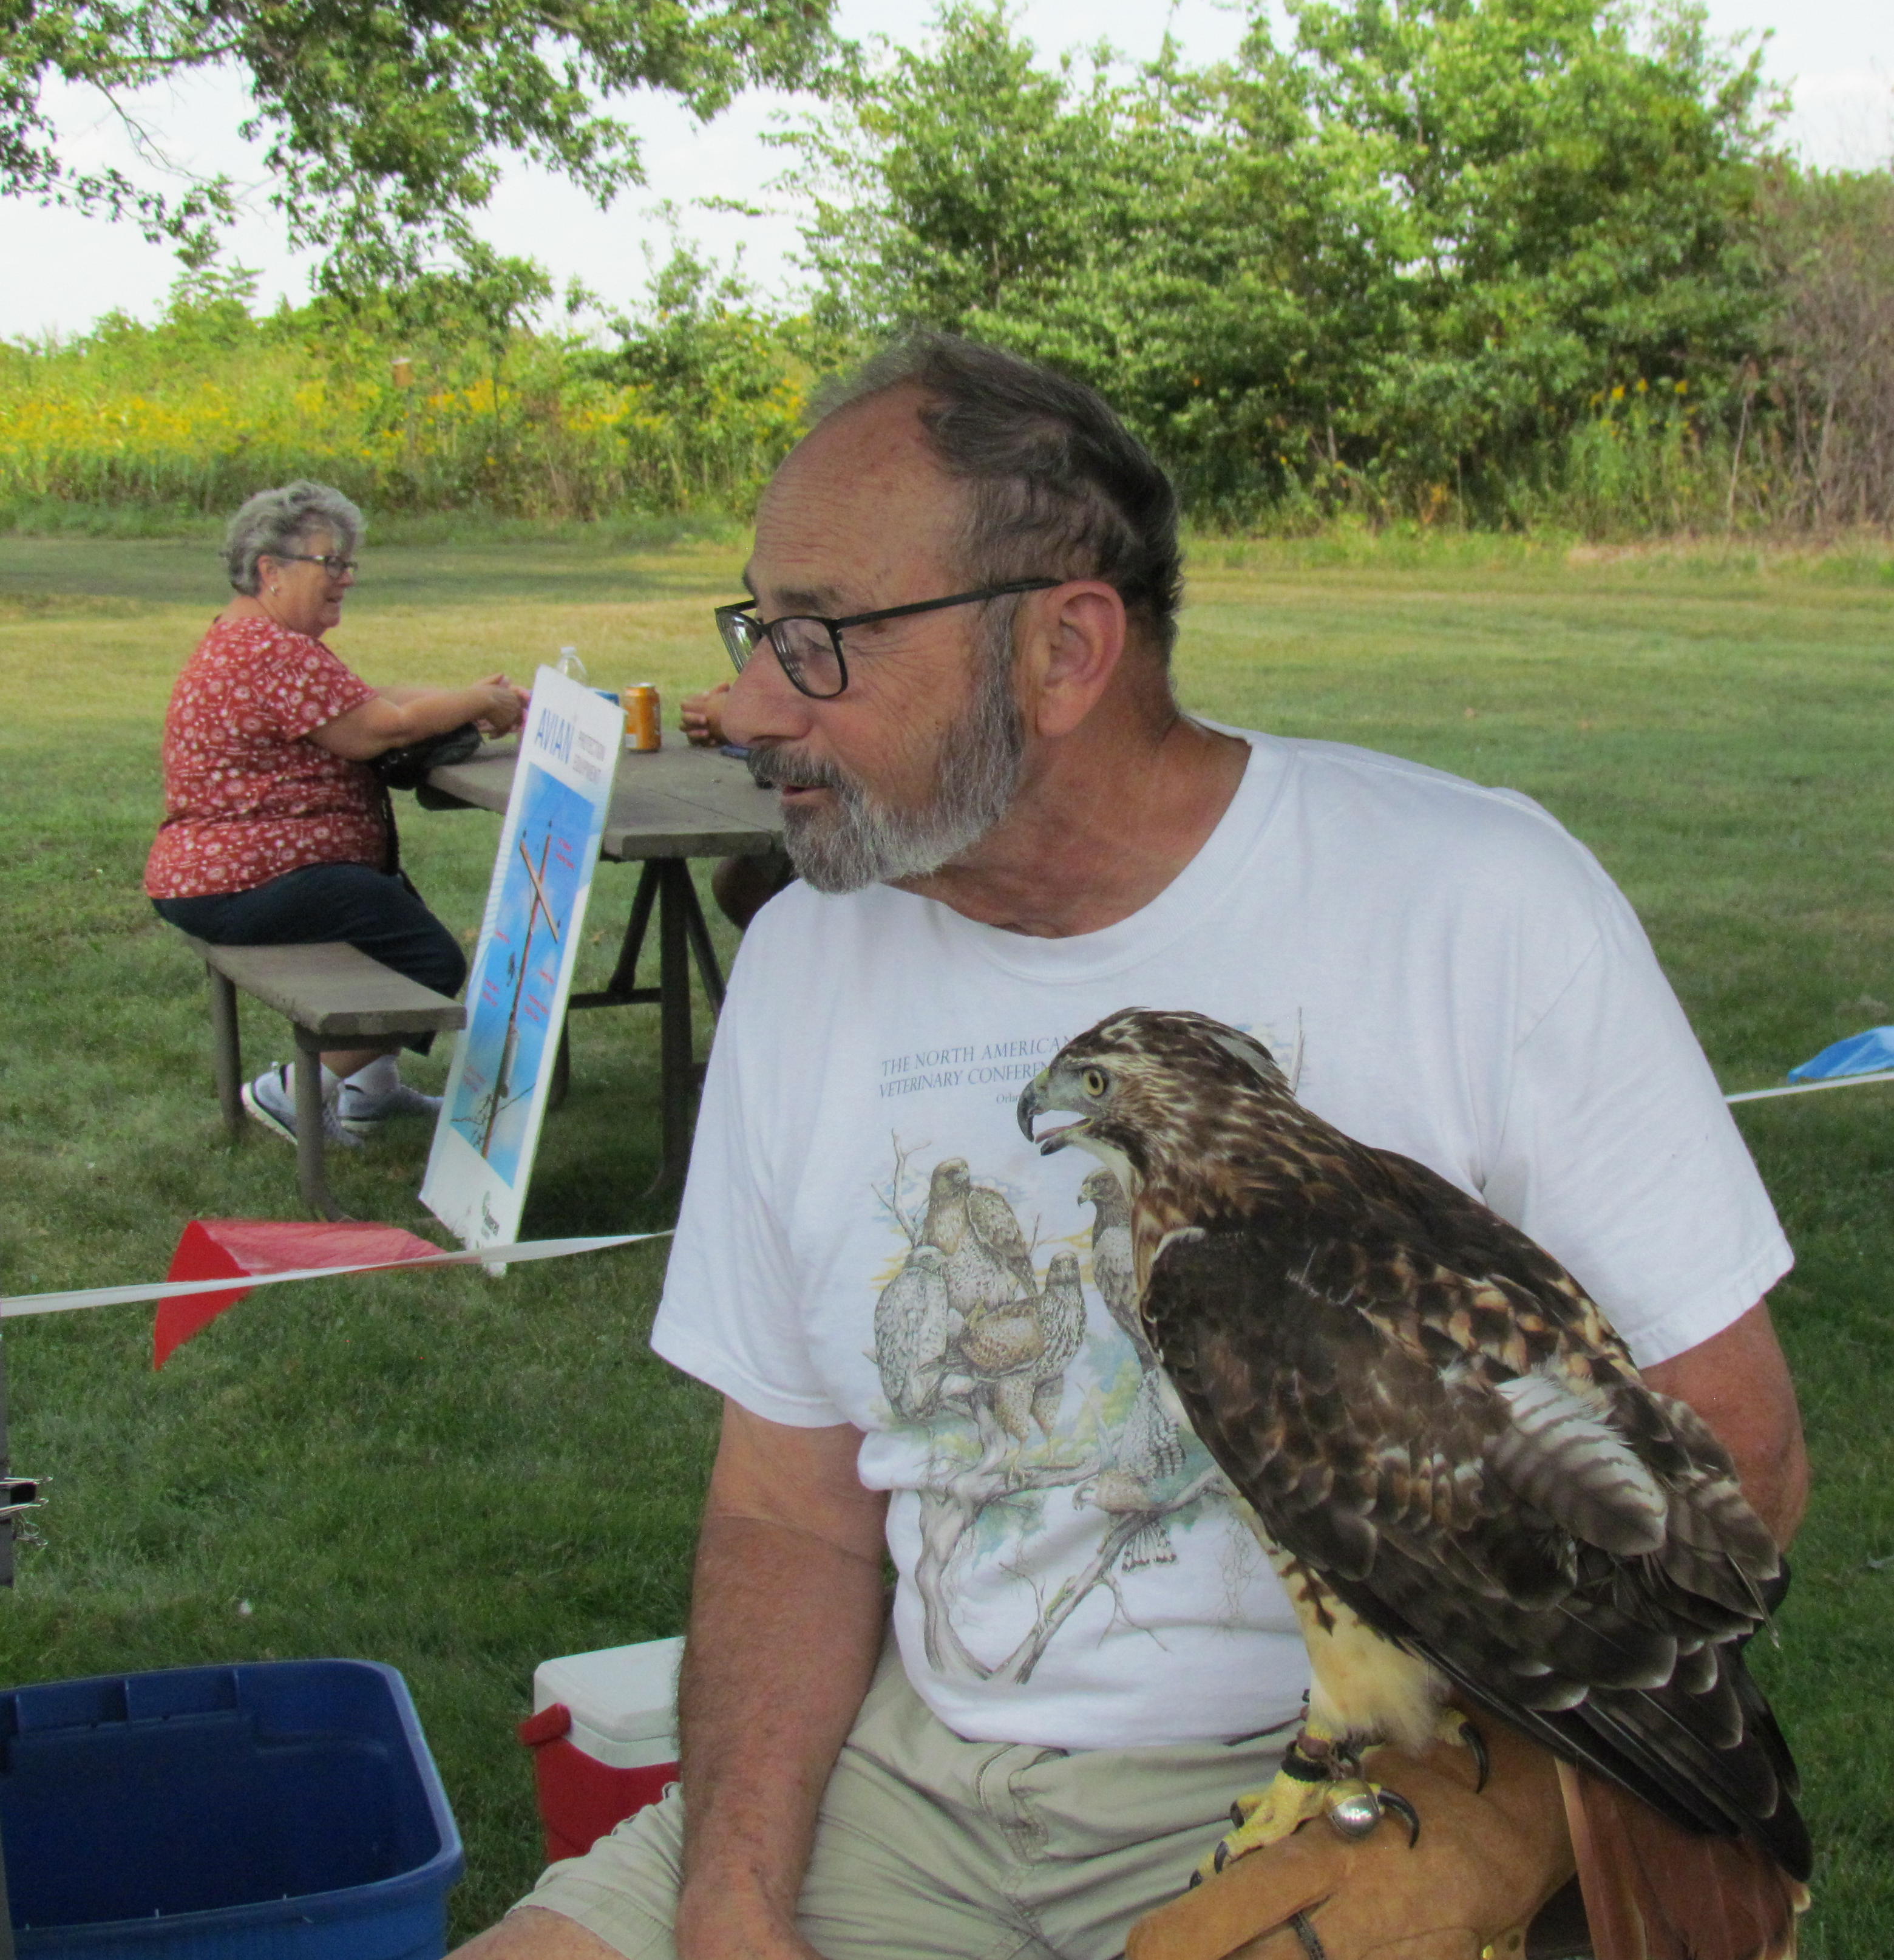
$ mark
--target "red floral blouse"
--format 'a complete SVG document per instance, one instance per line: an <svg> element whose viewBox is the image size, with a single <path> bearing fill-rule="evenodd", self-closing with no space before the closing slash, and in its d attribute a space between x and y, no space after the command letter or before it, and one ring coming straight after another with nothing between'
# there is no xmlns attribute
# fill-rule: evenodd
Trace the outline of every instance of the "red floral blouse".
<svg viewBox="0 0 1894 1960"><path fill-rule="evenodd" d="M178 677L167 714L163 750L166 814L146 865L145 892L154 899L219 895L251 889L283 874L315 864L352 861L383 867L389 842L378 784L367 765L338 757L305 737L375 694L321 641L286 628L264 617L215 622Z"/></svg>

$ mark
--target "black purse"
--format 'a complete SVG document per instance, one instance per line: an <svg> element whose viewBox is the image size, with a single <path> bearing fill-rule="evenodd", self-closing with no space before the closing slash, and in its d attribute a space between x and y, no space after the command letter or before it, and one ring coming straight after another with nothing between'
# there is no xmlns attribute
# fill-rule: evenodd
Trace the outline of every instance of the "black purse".
<svg viewBox="0 0 1894 1960"><path fill-rule="evenodd" d="M478 752L482 739L476 725L470 721L456 728L402 746L390 749L369 759L368 765L385 788L411 791L421 786L431 770L466 762Z"/></svg>

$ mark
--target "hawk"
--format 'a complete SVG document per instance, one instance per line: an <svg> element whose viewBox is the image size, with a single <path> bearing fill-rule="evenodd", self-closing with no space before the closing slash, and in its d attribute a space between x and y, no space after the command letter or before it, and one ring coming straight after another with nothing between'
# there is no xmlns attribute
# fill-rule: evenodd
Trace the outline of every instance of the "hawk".
<svg viewBox="0 0 1894 1960"><path fill-rule="evenodd" d="M874 1314L875 1356L885 1395L898 1420L923 1423L933 1415L940 1398L942 1376L948 1363L951 1323L946 1256L938 1247L924 1242L912 1248L901 1268L881 1292Z"/></svg>
<svg viewBox="0 0 1894 1960"><path fill-rule="evenodd" d="M945 1255L949 1302L955 1313L968 1317L980 1307L1004 1308L1038 1290L1031 1255L1015 1215L1004 1195L987 1186L974 1185L965 1160L955 1157L937 1163L930 1177L928 1203L920 1233L920 1242L933 1246Z"/></svg>
<svg viewBox="0 0 1894 1960"><path fill-rule="evenodd" d="M1121 1562L1127 1570L1177 1563L1177 1555L1163 1519L1162 1484L1181 1472L1186 1462L1184 1443L1165 1405L1162 1377L1154 1368L1141 1374L1128 1415L1101 1471L1074 1490L1074 1506L1088 1503L1115 1516L1142 1515L1148 1521L1125 1545Z"/></svg>
<svg viewBox="0 0 1894 1960"><path fill-rule="evenodd" d="M1034 1421L1049 1441L1063 1389L1066 1367L1084 1339L1085 1308L1076 1254L1063 1251L1053 1260L1044 1290L999 1306L977 1303L949 1344L951 1354L970 1380L967 1397L976 1410L984 1408L1015 1443L1026 1443Z"/></svg>
<svg viewBox="0 0 1894 1960"><path fill-rule="evenodd" d="M1038 1316L1044 1337L1044 1348L1037 1369L1031 1405L1033 1415L1043 1434L1050 1440L1064 1389L1066 1368L1083 1342L1085 1329L1085 1309L1076 1254L1063 1250L1053 1258L1038 1303Z"/></svg>
<svg viewBox="0 0 1894 1960"><path fill-rule="evenodd" d="M1741 1653L1786 1583L1775 1542L1742 1497L1730 1456L1691 1409L1645 1385L1622 1343L1575 1280L1527 1236L1420 1163L1352 1140L1298 1102L1267 1049L1250 1036L1194 1013L1124 1010L1070 1042L1019 1098L1019 1126L1044 1153L1076 1145L1101 1160L1127 1197L1142 1326L1199 1436L1245 1501L1295 1605L1312 1666L1308 1714L1278 1777L1226 1845L1238 1852L1284 1835L1326 1807L1340 1828L1362 1815L1353 1759L1369 1742L1477 1739L1445 1700L1454 1691L1590 1774L1565 1779L1577 1843L1613 1846L1604 1882L1675 1941L1651 1949L1697 1957L1790 1955L1812 1857L1789 1749ZM1077 1119L1035 1138L1034 1118L1058 1110ZM1588 1907L1602 1874L1584 1869Z"/></svg>
<svg viewBox="0 0 1894 1960"><path fill-rule="evenodd" d="M1093 1278L1112 1318L1132 1343L1141 1368L1153 1367L1155 1360L1139 1318L1128 1201L1121 1184L1109 1171L1101 1169L1089 1173L1079 1188L1079 1199L1095 1207L1091 1246Z"/></svg>
<svg viewBox="0 0 1894 1960"><path fill-rule="evenodd" d="M1034 1297L998 1306L976 1305L950 1344L955 1363L967 1379L966 1398L977 1414L983 1411L1015 1443L1023 1444L1030 1438L1034 1399L1045 1356L1045 1332Z"/></svg>

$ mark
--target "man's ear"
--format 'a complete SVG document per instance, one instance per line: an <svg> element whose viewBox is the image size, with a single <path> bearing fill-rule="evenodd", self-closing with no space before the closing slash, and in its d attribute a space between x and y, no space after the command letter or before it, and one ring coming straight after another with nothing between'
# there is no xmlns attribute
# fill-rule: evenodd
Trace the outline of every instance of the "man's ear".
<svg viewBox="0 0 1894 1960"><path fill-rule="evenodd" d="M1032 733L1053 738L1069 733L1085 720L1111 683L1126 651L1127 622L1123 600L1114 588L1101 581L1074 581L1029 600L1019 644L1015 671L1022 708Z"/></svg>

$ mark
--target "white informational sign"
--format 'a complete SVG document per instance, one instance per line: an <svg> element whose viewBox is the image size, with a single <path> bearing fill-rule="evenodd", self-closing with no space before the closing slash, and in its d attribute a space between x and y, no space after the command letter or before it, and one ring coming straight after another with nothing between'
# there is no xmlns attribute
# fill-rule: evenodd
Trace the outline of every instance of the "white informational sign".
<svg viewBox="0 0 1894 1960"><path fill-rule="evenodd" d="M546 667L536 674L467 996L468 1023L459 1036L421 1195L423 1201L470 1249L507 1244L516 1239L545 1110L622 736L622 712L614 703Z"/></svg>

